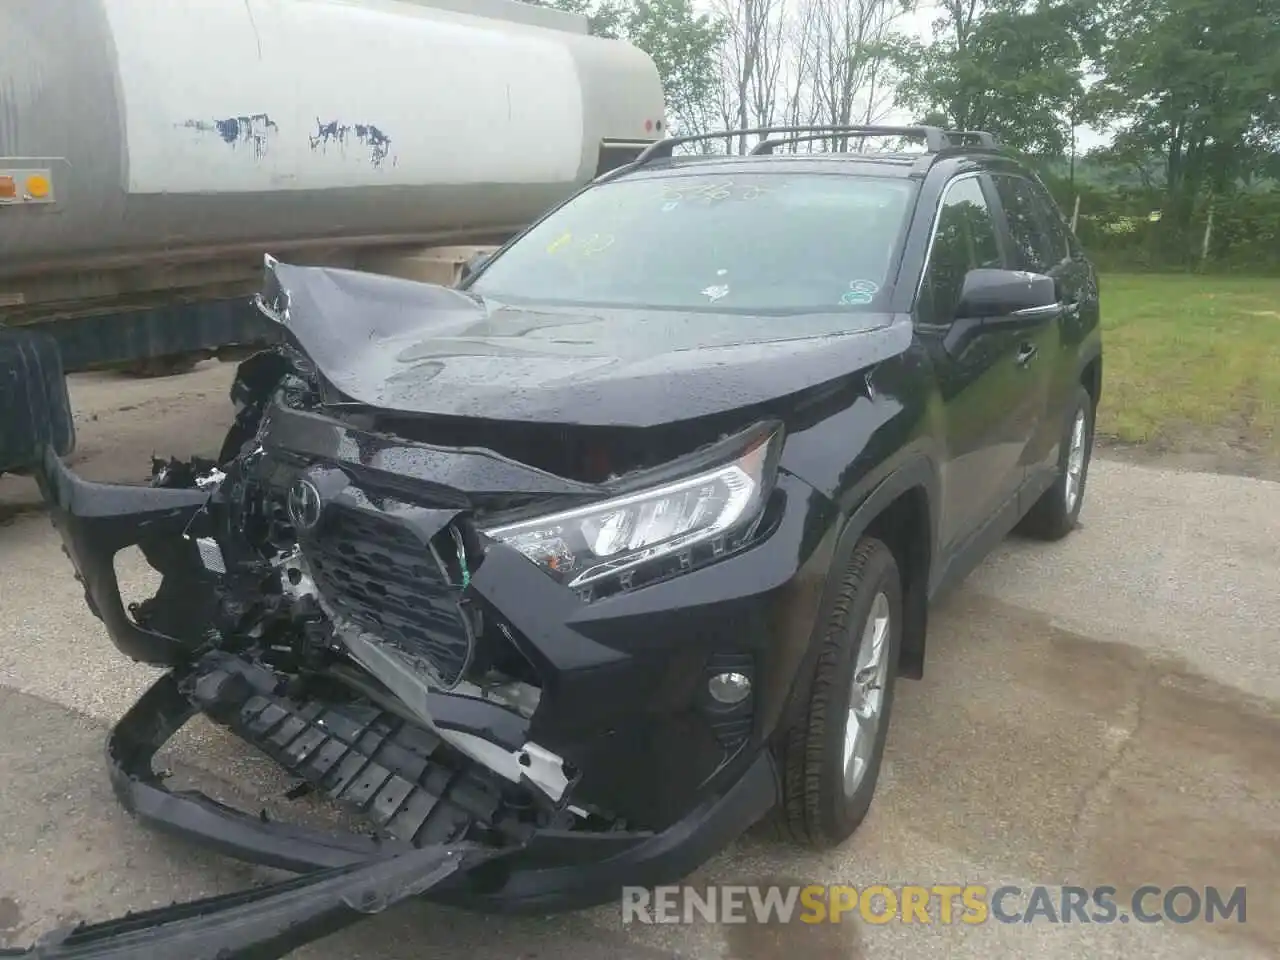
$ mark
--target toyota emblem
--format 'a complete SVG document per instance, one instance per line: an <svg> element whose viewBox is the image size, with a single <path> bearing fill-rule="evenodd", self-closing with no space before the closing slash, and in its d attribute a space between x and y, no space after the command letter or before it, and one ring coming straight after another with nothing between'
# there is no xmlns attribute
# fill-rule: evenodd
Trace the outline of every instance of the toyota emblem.
<svg viewBox="0 0 1280 960"><path fill-rule="evenodd" d="M322 506L321 496L316 486L308 480L299 477L292 486L287 497L287 509L291 521L297 530L310 530L319 523Z"/></svg>

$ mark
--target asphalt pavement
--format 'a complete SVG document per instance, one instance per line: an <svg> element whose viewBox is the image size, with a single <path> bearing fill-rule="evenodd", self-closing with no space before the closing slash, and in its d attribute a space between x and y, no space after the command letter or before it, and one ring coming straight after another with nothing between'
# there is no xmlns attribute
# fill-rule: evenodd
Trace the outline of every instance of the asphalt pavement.
<svg viewBox="0 0 1280 960"><path fill-rule="evenodd" d="M1055 546L1010 539L933 613L925 678L900 685L880 790L867 823L842 849L822 855L795 850L755 830L699 871L692 883L980 884L1114 886L1123 893L1142 884L1247 887L1245 923L982 924L686 925L624 926L616 906L556 917L491 918L414 902L297 953L308 960L395 960L422 957L641 959L672 956L742 960L938 958L1266 958L1280 954L1280 483L1158 470L1099 459L1093 466L1081 530ZM0 945L24 944L51 927L245 887L269 875L146 830L117 807L104 775L104 732L156 674L119 656L90 612L27 481L0 478L0 861ZM95 479L145 479L151 455L214 453L231 416L225 393L232 368L212 362L185 376L142 382L98 373L71 378L81 440L75 468ZM271 764L212 727L197 723L173 744L164 761L177 774L228 800L278 809L286 786ZM121 556L125 593L145 597L149 580L138 558Z"/></svg>

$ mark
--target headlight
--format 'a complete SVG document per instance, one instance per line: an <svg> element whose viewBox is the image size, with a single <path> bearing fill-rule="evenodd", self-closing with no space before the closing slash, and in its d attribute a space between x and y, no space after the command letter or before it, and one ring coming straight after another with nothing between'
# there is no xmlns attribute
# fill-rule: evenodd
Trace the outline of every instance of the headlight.
<svg viewBox="0 0 1280 960"><path fill-rule="evenodd" d="M618 577L626 587L640 570L662 572L689 569L704 558L711 559L736 549L750 538L760 520L773 468L772 452L780 435L774 432L733 461L705 472L629 495L546 516L489 529L482 532L514 548L560 582L574 588L587 588L606 577Z"/></svg>

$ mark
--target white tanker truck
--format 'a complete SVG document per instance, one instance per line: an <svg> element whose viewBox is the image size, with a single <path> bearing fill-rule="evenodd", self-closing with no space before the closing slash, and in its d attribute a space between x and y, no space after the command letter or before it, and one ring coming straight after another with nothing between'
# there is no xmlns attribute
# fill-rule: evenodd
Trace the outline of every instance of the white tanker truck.
<svg viewBox="0 0 1280 960"><path fill-rule="evenodd" d="M113 365L142 372L179 370L211 352L272 336L270 325L250 306L266 251L297 263L343 266L448 284L476 250L496 246L600 173L626 162L665 131L663 91L653 61L631 44L590 36L585 18L508 0L7 0L0 7L0 328L26 327L51 333L66 371ZM0 410L21 408L4 394L4 365L21 362L0 336ZM0 426L0 471L6 469L5 432Z"/></svg>

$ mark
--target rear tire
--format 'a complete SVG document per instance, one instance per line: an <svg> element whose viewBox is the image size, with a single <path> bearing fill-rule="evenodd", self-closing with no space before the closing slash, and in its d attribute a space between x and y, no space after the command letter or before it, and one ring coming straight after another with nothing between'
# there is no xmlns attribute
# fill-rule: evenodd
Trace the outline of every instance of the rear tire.
<svg viewBox="0 0 1280 960"><path fill-rule="evenodd" d="M864 820L875 792L889 724L901 641L903 601L899 570L892 551L880 540L865 538L859 542L842 581L836 603L822 637L805 716L788 733L782 749L783 795L780 817L784 832L796 841L809 847L831 848L845 841ZM875 711L874 726L858 721Z"/></svg>
<svg viewBox="0 0 1280 960"><path fill-rule="evenodd" d="M1078 386L1064 426L1060 449L1057 480L1030 509L1017 527L1018 532L1033 538L1049 541L1061 540L1076 527L1084 498L1094 436L1095 405L1091 396L1083 386Z"/></svg>

